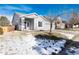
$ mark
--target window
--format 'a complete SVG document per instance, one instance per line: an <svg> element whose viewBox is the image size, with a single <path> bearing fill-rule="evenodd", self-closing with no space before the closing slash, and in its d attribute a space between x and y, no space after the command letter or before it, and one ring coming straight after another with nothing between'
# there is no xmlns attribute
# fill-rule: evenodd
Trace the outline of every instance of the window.
<svg viewBox="0 0 79 59"><path fill-rule="evenodd" d="M42 27L42 22L38 22L38 27Z"/></svg>

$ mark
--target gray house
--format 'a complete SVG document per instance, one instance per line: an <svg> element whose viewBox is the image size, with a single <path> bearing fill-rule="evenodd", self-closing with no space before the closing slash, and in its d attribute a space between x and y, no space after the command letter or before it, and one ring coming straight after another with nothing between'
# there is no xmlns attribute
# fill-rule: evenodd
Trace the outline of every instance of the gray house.
<svg viewBox="0 0 79 59"><path fill-rule="evenodd" d="M49 20L48 20L44 17L35 13L27 14L15 13L13 17L12 23L15 27L16 30L43 30L47 31L50 30L50 24ZM56 29L55 28L55 23L52 22L52 30Z"/></svg>

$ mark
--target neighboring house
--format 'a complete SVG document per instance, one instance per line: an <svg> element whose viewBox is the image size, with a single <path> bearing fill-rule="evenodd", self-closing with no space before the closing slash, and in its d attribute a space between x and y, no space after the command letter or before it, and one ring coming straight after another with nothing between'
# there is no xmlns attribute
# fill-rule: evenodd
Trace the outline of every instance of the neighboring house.
<svg viewBox="0 0 79 59"><path fill-rule="evenodd" d="M79 23L77 23L73 25L73 28L79 28Z"/></svg>
<svg viewBox="0 0 79 59"><path fill-rule="evenodd" d="M50 30L50 24L49 20L42 16L35 13L27 14L25 14L15 13L13 17L12 23L15 27L16 30L46 30L46 31ZM52 30L56 29L55 28L55 25L52 21Z"/></svg>
<svg viewBox="0 0 79 59"><path fill-rule="evenodd" d="M64 23L60 17L57 17L55 21L55 28L58 29L64 29L65 27L65 21Z"/></svg>
<svg viewBox="0 0 79 59"><path fill-rule="evenodd" d="M73 28L73 25L67 22L65 25L66 28Z"/></svg>

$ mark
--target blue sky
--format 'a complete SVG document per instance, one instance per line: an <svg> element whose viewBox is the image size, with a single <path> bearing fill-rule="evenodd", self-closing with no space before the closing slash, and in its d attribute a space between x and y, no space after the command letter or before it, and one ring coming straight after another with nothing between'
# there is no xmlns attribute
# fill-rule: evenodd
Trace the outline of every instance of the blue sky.
<svg viewBox="0 0 79 59"><path fill-rule="evenodd" d="M51 14L55 16L56 15L63 13L65 10L68 14L69 13L73 10L71 9L76 9L77 12L79 12L79 5L75 4L0 4L0 15L5 15L12 16L15 12L26 13L26 14L36 12L37 14L44 15L48 15L49 11L51 11Z"/></svg>

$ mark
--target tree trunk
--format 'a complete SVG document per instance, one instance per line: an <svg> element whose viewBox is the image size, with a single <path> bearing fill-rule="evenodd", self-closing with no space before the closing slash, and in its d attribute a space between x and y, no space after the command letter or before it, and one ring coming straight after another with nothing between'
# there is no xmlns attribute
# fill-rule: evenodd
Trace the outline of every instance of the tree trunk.
<svg viewBox="0 0 79 59"><path fill-rule="evenodd" d="M50 22L50 27L49 34L51 34L52 30L52 22Z"/></svg>

